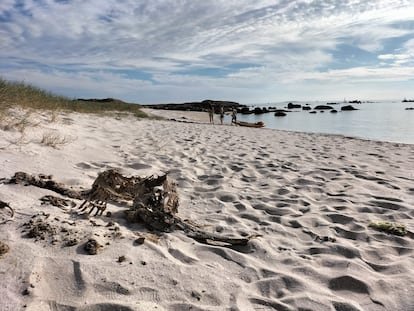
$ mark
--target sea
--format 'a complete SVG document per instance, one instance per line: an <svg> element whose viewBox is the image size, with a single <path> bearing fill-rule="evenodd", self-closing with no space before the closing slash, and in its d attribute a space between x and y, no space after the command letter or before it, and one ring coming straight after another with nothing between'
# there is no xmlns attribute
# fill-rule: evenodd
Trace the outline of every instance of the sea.
<svg viewBox="0 0 414 311"><path fill-rule="evenodd" d="M331 113L328 109L323 112L319 110L316 114L312 114L305 110L299 109L287 109L288 102L283 102L247 105L252 109L256 107L264 108L275 107L275 108L289 110L286 116L282 117L276 117L273 112L261 114L238 114L238 120L248 122L256 122L263 121L266 128L281 130L315 133L335 134L366 139L410 144L414 144L414 109L408 110L405 108L414 108L414 102L390 101L368 101L366 102L356 103L338 102L334 104L329 104L339 113ZM291 103L303 105L307 104L313 108L318 105L326 105L328 102L296 102ZM341 107L345 105L350 105L359 110L349 111L341 111Z"/></svg>

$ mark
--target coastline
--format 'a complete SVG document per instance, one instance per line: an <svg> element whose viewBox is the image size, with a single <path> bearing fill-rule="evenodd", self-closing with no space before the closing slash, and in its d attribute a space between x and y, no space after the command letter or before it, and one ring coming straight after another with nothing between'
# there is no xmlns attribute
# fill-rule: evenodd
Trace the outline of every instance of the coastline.
<svg viewBox="0 0 414 311"><path fill-rule="evenodd" d="M199 123L210 124L208 118L208 112L185 111L171 110L167 110L144 108L143 111L149 115L156 117L163 118L167 120L175 121L180 122ZM347 139L355 139L365 141L382 142L392 144L396 146L403 145L414 145L414 144L405 142L399 142L383 140L373 139L364 137L352 136L343 134L327 133L322 133L298 131L289 130L281 129L275 129L266 127L261 130L269 130L278 132L295 133L302 133L310 135L325 136L334 136L341 137ZM223 125L230 126L235 126L231 122L230 114L227 114L224 121ZM214 115L215 125L221 125L219 119L219 115Z"/></svg>
<svg viewBox="0 0 414 311"><path fill-rule="evenodd" d="M30 186L0 184L0 200L9 203L16 212L12 221L0 225L1 240L11 249L0 258L2 279L0 290L4 310L63 310L107 310L111 307L126 310L294 310L302 308L313 310L409 310L414 306L412 294L414 290L413 261L414 145L348 138L337 135L315 134L208 124L208 113L157 110L150 113L184 122L62 113L52 117L49 113L37 112L23 135L16 131L0 130L2 178L10 178L17 171L50 175L56 180L74 188L89 189L99 172L112 168L118 169L127 176L148 176L167 172L176 181L180 202L177 216L193 221L209 231L237 238L256 235L245 247L228 247L207 245L190 239L182 231L161 234L155 239L146 239L143 245L133 244L139 234L155 234L139 224L128 224L122 215L126 205L109 203L107 209L112 216L81 217L77 207L58 207L40 203L42 195L58 195L52 191ZM32 220L40 219L56 229L56 233L37 241L26 237L22 225ZM406 224L409 234L401 237L377 231L369 227L370 221L388 221ZM103 245L101 252L94 256L85 254L81 247L90 236L95 236ZM42 143L46 133L54 133L63 140L54 146ZM67 231L79 243L69 247L61 247ZM7 217L6 211L0 210L2 216ZM125 256L125 261L119 262L120 256ZM78 207L82 201L74 200Z"/></svg>

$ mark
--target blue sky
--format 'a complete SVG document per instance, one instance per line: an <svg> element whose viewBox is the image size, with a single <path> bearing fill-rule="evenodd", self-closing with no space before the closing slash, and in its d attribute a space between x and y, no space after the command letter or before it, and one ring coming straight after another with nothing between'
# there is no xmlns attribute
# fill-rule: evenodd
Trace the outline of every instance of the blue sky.
<svg viewBox="0 0 414 311"><path fill-rule="evenodd" d="M406 0L313 0L139 0L0 0L0 77L10 80L26 82L56 93L74 98L83 97L103 98L112 97L135 103L162 103L214 99L233 100L244 104L296 100L388 99L414 98L414 1Z"/></svg>

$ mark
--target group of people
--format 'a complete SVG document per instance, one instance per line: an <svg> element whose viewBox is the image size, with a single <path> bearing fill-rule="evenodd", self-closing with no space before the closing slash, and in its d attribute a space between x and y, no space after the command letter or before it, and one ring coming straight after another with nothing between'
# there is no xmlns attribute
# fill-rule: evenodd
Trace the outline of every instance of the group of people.
<svg viewBox="0 0 414 311"><path fill-rule="evenodd" d="M214 106L212 105L211 104L208 113L209 111L209 117L210 123L214 123ZM231 114L232 118L231 122L232 124L237 122L237 110L234 108L233 107ZM224 116L225 115L224 108L223 106L220 106L220 112L219 110L220 116L220 120L221 124L223 124Z"/></svg>

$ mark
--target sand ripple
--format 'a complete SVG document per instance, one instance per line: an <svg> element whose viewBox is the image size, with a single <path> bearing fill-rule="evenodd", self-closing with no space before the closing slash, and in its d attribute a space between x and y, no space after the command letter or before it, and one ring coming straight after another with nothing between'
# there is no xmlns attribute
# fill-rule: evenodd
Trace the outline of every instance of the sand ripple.
<svg viewBox="0 0 414 311"><path fill-rule="evenodd" d="M99 171L109 168L117 168L128 174L147 175L168 172L178 183L180 199L179 216L197 223L207 230L235 237L258 235L245 247L210 246L196 242L179 232L164 234L155 243L148 240L141 246L134 246L135 233L149 233L140 225L131 226L122 220L122 206L108 205L122 237L111 238L105 216L94 221L76 219L75 231L87 230L108 242L100 255L90 257L74 248L61 248L31 241L20 236L19 226L25 219L22 213L14 222L0 228L12 250L2 260L3 267L22 266L21 277L33 285L28 298L10 295L21 285L0 288L6 310L11 310L11 302L27 306L27 310L103 311L116 310L233 310L414 310L414 245L413 241L414 219L414 190L413 186L414 146L331 136L205 124L154 120L115 120L108 117L72 116L73 123L59 126L70 135L77 134L78 139L61 150L47 150L31 145L5 151L0 159L4 165L4 177L8 177L18 170L53 174L56 179L79 180L86 189ZM31 215L45 211L54 217L71 222L74 216L56 208L40 206L38 199L45 190L4 186L0 190L0 195L23 213ZM370 221L392 221L406 224L410 233L403 237L386 234L369 227ZM13 240L30 248L30 260L13 252ZM127 260L121 263L116 260L123 254ZM11 279L4 267L0 273ZM14 158L13 164L4 160Z"/></svg>

